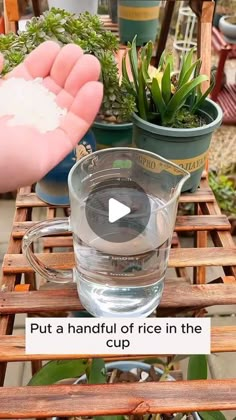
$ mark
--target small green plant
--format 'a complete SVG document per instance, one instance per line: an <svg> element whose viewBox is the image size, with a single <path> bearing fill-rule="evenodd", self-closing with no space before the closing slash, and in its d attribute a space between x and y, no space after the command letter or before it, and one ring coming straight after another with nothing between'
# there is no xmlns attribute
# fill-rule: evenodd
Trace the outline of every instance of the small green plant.
<svg viewBox="0 0 236 420"><path fill-rule="evenodd" d="M4 55L5 63L1 76L5 75L23 61L26 56L39 45L46 40L52 40L57 42L61 45L72 43L79 45L86 53L90 53L96 56L99 60L101 64L101 80L104 85L104 98L100 112L100 118L116 123L130 121L135 105L134 96L128 93L126 87L119 80L117 64L114 55L118 48L118 42L114 34L105 30L104 26L98 16L93 16L86 12L78 16L61 9L52 8L39 17L34 17L26 24L26 30L18 33L17 35L12 33L0 36L0 52Z"/></svg>
<svg viewBox="0 0 236 420"><path fill-rule="evenodd" d="M236 165L234 169L233 165L228 168L222 168L218 173L212 169L209 173L209 183L215 195L217 201L222 211L224 212L229 216L236 216Z"/></svg>
<svg viewBox="0 0 236 420"><path fill-rule="evenodd" d="M199 109L212 89L214 84L213 81L207 90L203 94L201 90L201 83L208 80L208 76L200 74L201 64L201 59L193 61L194 49L191 49L184 57L179 74L174 73L173 56L165 52L161 56L158 68L156 69L150 66L153 48L153 43L149 42L137 54L136 39L134 38L125 57L123 58L122 69L123 78L126 84L127 89L133 94L136 100L136 106L138 115L143 119L158 125L167 126L178 128L187 128L198 127L204 122L199 114ZM128 68L127 53L132 74L132 79L128 73Z"/></svg>

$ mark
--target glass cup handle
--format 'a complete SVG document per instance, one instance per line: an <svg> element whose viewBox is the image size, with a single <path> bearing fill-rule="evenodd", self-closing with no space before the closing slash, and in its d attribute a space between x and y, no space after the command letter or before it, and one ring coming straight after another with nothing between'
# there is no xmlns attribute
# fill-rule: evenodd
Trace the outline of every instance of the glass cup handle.
<svg viewBox="0 0 236 420"><path fill-rule="evenodd" d="M34 269L38 273L47 280L57 283L67 283L73 281L72 270L62 271L64 270L56 270L45 266L35 255L32 250L31 246L34 241L42 237L65 233L71 231L70 227L69 218L57 218L59 219L47 220L43 221L36 224L31 228L27 231L23 238L22 243L22 251L25 256L30 264Z"/></svg>

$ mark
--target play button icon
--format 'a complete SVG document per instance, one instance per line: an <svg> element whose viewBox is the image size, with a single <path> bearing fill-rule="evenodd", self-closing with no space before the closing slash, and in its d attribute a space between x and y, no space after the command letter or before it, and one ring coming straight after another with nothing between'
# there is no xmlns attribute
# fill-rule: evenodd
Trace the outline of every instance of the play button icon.
<svg viewBox="0 0 236 420"><path fill-rule="evenodd" d="M125 216L129 214L130 214L131 210L129 207L123 204L117 200L112 198L110 199L109 200L109 222L112 223L113 223L119 220Z"/></svg>
<svg viewBox="0 0 236 420"><path fill-rule="evenodd" d="M87 198L85 208L86 219L90 228L98 237L110 242L119 243L130 241L142 233L145 229L149 221L150 215L150 204L149 197L139 185L130 179L124 178L111 178L111 179L97 183L92 190Z"/></svg>

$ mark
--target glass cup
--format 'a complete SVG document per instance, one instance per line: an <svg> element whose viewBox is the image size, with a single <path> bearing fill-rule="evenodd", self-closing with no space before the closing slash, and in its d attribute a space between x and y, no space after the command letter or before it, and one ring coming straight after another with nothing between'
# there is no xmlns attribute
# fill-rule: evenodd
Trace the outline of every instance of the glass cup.
<svg viewBox="0 0 236 420"><path fill-rule="evenodd" d="M182 186L189 177L189 173L180 167L153 153L142 150L123 147L103 150L88 155L75 164L71 170L68 179L71 213L70 217L40 222L27 231L23 239L23 251L35 271L49 281L63 283L72 281L76 282L81 303L90 314L99 317L146 317L158 306L161 299L176 216L178 201ZM59 235L72 231L75 260L74 271L60 271L44 266L32 252L31 242L43 236Z"/></svg>

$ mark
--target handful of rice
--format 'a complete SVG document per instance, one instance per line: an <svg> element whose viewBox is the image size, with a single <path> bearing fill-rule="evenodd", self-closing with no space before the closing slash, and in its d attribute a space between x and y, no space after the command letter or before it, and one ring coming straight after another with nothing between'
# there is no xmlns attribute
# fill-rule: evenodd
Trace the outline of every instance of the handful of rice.
<svg viewBox="0 0 236 420"><path fill-rule="evenodd" d="M43 79L38 78L28 81L22 78L15 78L13 77L6 80L0 87L0 117L7 116L11 117L8 122L8 125L14 126L21 125L34 127L42 133L54 130L59 127L61 118L66 115L67 110L59 107L56 102L56 95L48 90L43 84Z"/></svg>

